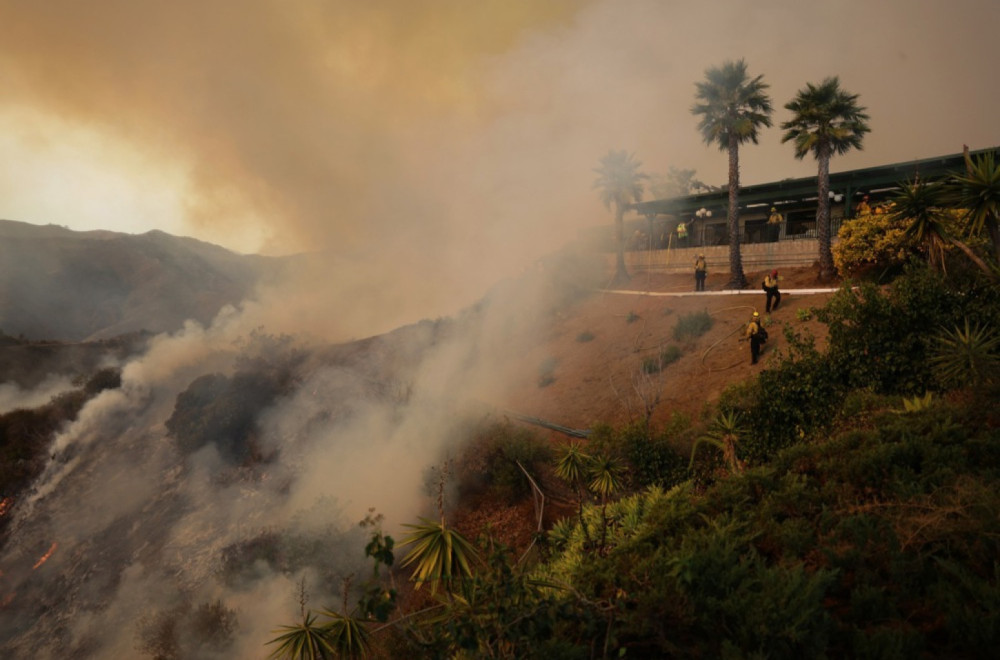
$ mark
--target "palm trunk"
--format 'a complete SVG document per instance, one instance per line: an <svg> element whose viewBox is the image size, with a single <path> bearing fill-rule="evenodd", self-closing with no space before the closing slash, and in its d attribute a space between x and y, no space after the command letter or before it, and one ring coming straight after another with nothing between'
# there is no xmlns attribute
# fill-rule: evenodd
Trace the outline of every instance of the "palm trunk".
<svg viewBox="0 0 1000 660"><path fill-rule="evenodd" d="M994 276L993 272L990 268L967 244L960 240L955 238L951 238L950 242L957 247L982 271L987 275Z"/></svg>
<svg viewBox="0 0 1000 660"><path fill-rule="evenodd" d="M626 268L624 257L624 228L623 223L624 209L621 203L615 202L615 237L617 250L616 261L616 269L614 279L614 284L624 284L628 282L630 278Z"/></svg>
<svg viewBox="0 0 1000 660"><path fill-rule="evenodd" d="M738 153L739 145L735 135L730 135L728 151L729 159L729 188L727 220L729 232L729 255L731 278L726 288L735 289L741 289L746 288L748 284L742 266L740 243L738 196L739 190L739 157Z"/></svg>
<svg viewBox="0 0 1000 660"><path fill-rule="evenodd" d="M830 209L829 198L829 171L830 145L823 145L820 149L818 155L819 170L818 175L818 193L816 221L819 247L819 279L824 282L832 280L836 273L832 255L831 244Z"/></svg>

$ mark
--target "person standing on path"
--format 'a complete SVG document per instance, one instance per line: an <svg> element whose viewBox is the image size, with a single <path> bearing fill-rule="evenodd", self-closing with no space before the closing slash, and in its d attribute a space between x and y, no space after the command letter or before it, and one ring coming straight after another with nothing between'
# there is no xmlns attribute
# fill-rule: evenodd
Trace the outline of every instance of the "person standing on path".
<svg viewBox="0 0 1000 660"><path fill-rule="evenodd" d="M704 254L699 253L695 261L695 291L705 291L705 282L707 274L707 263Z"/></svg>
<svg viewBox="0 0 1000 660"><path fill-rule="evenodd" d="M770 313L772 309L776 310L780 304L781 298L778 281L778 270L772 270L770 274L763 279L762 287L766 294L766 302L765 309L766 313Z"/></svg>

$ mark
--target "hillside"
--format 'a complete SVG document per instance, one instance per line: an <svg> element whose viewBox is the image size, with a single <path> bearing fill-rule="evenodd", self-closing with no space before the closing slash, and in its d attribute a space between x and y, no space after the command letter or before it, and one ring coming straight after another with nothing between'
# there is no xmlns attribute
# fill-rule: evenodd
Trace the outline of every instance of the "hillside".
<svg viewBox="0 0 1000 660"><path fill-rule="evenodd" d="M54 225L40 226L0 219L0 318L0 329L8 335L39 339L74 341L103 339L138 331L162 332L177 329L189 318L208 323L223 305L240 303L261 279L274 276L284 264L282 259L237 254L217 246L189 238L177 237L158 231L135 235L104 231L78 232Z"/></svg>
<svg viewBox="0 0 1000 660"><path fill-rule="evenodd" d="M729 275L721 272L709 275L706 294L667 296L657 294L687 292L692 286L692 278L685 275L636 274L628 290L643 290L650 294L593 292L554 314L535 347L517 358L520 386L505 404L514 412L551 421L572 428L585 429L597 422L617 424L644 417L644 400L658 401L652 416L653 423L662 423L677 411L694 419L731 383L744 380L761 371L784 342L781 329L788 324L798 331L809 331L821 340L826 327L814 320L800 321L798 311L822 306L831 294L795 294L794 289L817 288L814 269L800 268L781 272L783 295L781 306L767 320L770 337L757 366L750 366L748 343L738 341L749 317L755 309L764 314L765 295L759 288L734 295L710 295L722 291ZM673 331L681 317L705 311L715 320L710 330L695 340L675 341ZM643 375L643 363L673 344L681 350L681 357L655 374ZM540 387L540 371L547 371L550 382ZM759 282L765 273L748 273L750 282Z"/></svg>

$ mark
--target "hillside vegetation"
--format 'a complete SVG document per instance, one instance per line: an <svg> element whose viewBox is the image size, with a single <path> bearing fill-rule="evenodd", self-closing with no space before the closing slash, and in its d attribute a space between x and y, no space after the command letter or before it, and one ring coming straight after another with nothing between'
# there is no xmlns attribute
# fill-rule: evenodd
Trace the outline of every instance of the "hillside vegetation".
<svg viewBox="0 0 1000 660"><path fill-rule="evenodd" d="M439 521L423 520L403 539L405 575L412 571L417 589L395 589L378 567L394 566L393 541L376 529L366 550L376 569L350 609L334 609L290 628L275 642L280 656L306 630L343 656L365 647L377 657L818 657L987 657L1000 641L1000 497L994 488L1000 475L1000 416L996 414L1000 295L993 283L967 271L946 279L918 265L887 287L844 288L816 313L829 331L822 351L808 334L785 328L785 347L759 375L727 388L704 421L676 416L670 424L653 427L643 420L620 426L596 426L589 439L557 444L502 422L482 430L451 472L470 507L491 501L517 502L545 492L561 513L545 520L542 532L512 545L492 524L469 526L475 517L441 508ZM458 545L459 530L477 545Z"/></svg>

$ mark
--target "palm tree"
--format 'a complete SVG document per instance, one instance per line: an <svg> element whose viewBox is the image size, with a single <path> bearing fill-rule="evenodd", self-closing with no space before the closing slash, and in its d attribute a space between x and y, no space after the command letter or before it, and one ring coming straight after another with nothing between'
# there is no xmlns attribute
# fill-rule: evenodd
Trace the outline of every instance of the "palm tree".
<svg viewBox="0 0 1000 660"><path fill-rule="evenodd" d="M892 210L889 217L891 221L904 221L910 224L903 235L923 245L926 251L931 268L945 271L944 247L949 244L956 246L986 274L992 273L989 267L967 244L948 232L945 222L948 216L945 208L947 192L941 183L914 181L900 186L899 192L892 199Z"/></svg>
<svg viewBox="0 0 1000 660"><path fill-rule="evenodd" d="M784 107L793 113L793 118L782 124L781 128L786 131L781 142L794 141L796 159L803 159L809 152L813 153L818 163L818 205L816 217L819 247L820 280L830 280L836 272L831 249L829 194L829 162L832 155L847 153L851 148L861 149L864 135L870 131L867 121L869 117L857 103L858 95L841 90L838 77L829 77L818 86L809 83Z"/></svg>
<svg viewBox="0 0 1000 660"><path fill-rule="evenodd" d="M965 152L966 174L955 174L949 183L951 199L955 206L965 210L970 232L980 232L985 227L989 233L993 248L994 258L1000 261L1000 200L1000 166L996 163L994 152L989 151L974 159L969 156L967 148Z"/></svg>
<svg viewBox="0 0 1000 660"><path fill-rule="evenodd" d="M705 81L696 83L696 102L692 109L692 114L701 116L698 126L706 145L716 144L721 151L728 151L729 205L727 218L730 241L730 281L727 287L739 289L748 286L743 270L740 249L738 197L739 185L739 145L749 141L757 145L759 128L771 126L772 99L764 92L769 86L762 82L762 76L749 78L745 61L741 59L735 62L729 61L720 66L707 69Z"/></svg>
<svg viewBox="0 0 1000 660"><path fill-rule="evenodd" d="M623 216L630 203L641 201L643 193L642 179L647 179L648 175L639 171L641 162L634 159L634 155L624 151L609 150L607 154L599 160L600 166L593 170L599 175L591 187L600 189L601 200L608 209L613 209L615 213L615 237L617 254L614 284L626 284L630 279L624 262L624 235Z"/></svg>

